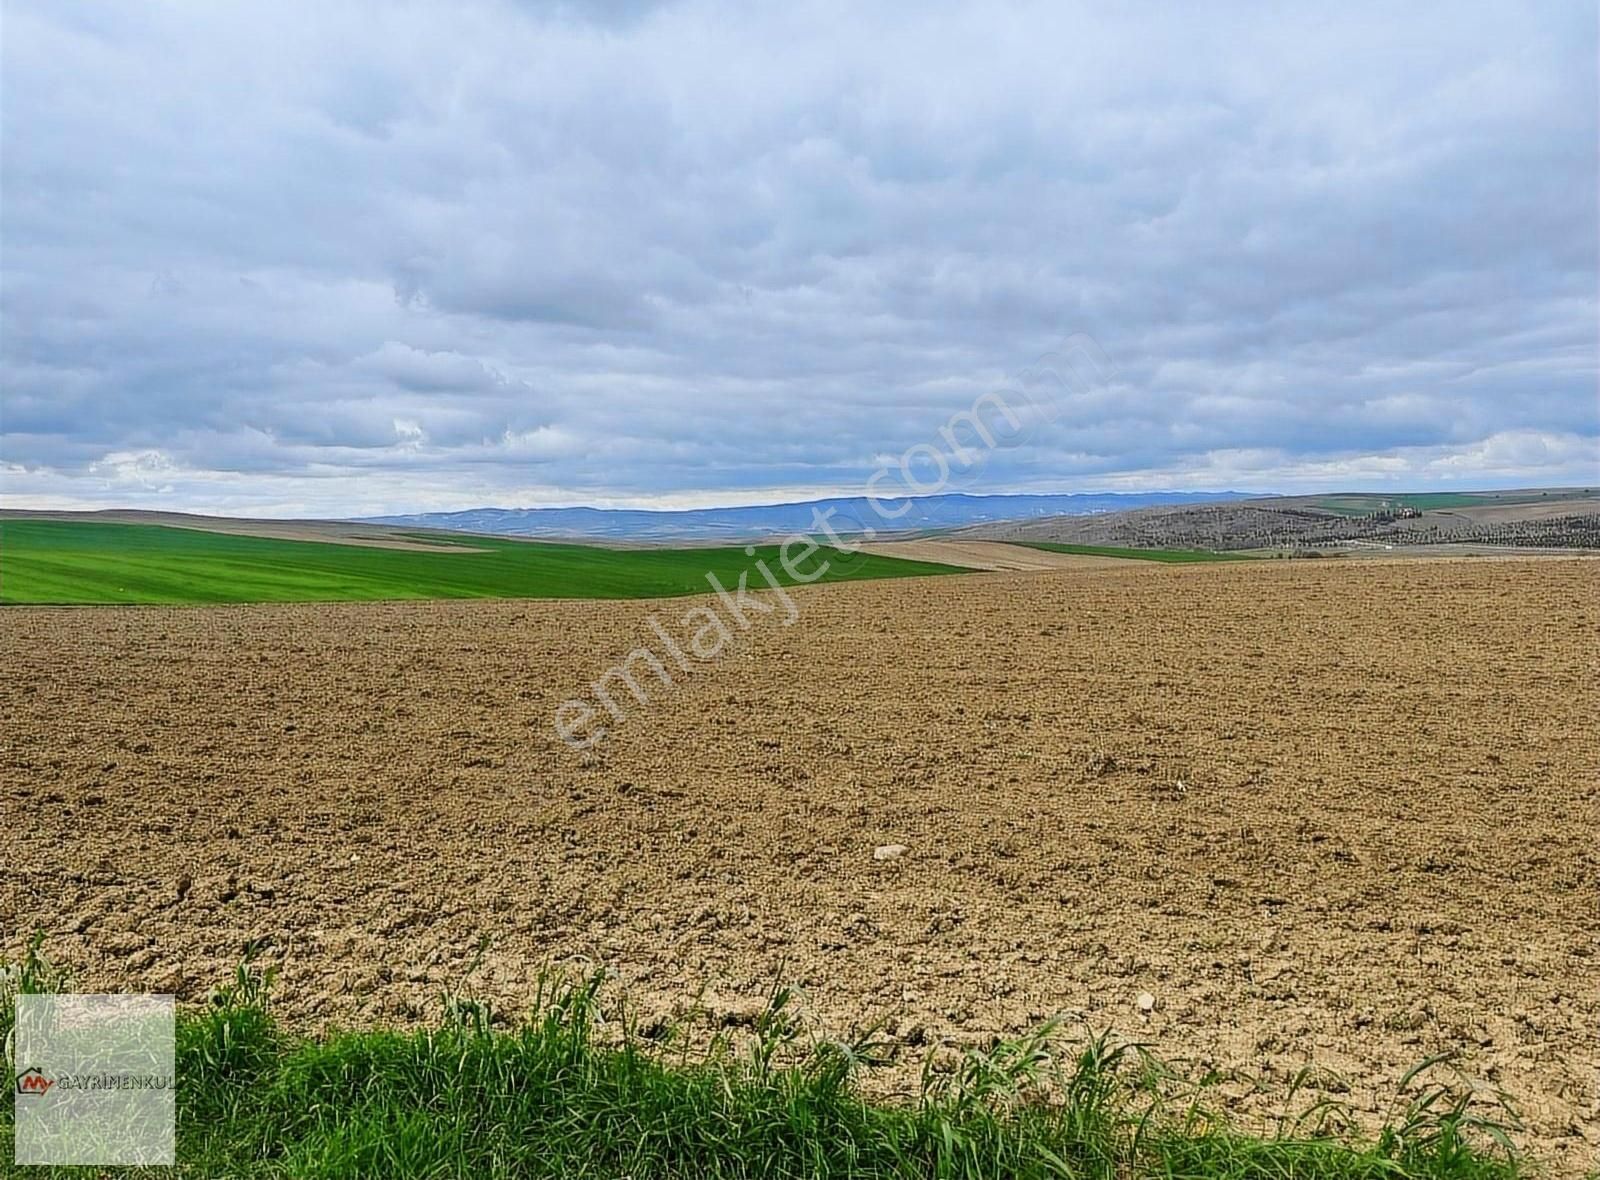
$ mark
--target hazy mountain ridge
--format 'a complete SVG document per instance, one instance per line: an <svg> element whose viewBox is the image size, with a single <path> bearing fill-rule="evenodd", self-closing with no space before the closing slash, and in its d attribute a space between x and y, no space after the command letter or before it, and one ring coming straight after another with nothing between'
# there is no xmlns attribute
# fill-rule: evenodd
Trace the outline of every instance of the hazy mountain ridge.
<svg viewBox="0 0 1600 1180"><path fill-rule="evenodd" d="M843 497L782 504L675 510L604 509L588 507L558 508L481 508L453 512L392 515L361 518L360 523L551 538L602 538L639 541L740 540L817 530L816 513L826 514L829 527L844 535L869 528L879 536L1046 517L1086 515L1148 507L1192 504L1249 498L1249 493L1227 492L1185 493L1145 493L1012 494L976 495L961 493L879 501L885 510L882 514L867 497Z"/></svg>

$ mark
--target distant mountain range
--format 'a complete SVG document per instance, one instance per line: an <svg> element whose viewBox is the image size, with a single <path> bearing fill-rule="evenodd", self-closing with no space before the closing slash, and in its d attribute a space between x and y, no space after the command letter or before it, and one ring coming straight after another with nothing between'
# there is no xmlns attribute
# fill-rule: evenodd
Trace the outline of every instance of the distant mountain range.
<svg viewBox="0 0 1600 1180"><path fill-rule="evenodd" d="M1243 499L1251 494L1232 492L1196 493L1192 492L985 495L953 494L880 501L889 520L865 497L835 498L785 504L685 510L645 510L589 508L481 508L454 512L383 516L361 519L366 523L530 537L632 541L740 541L800 532L817 532L816 513L825 513L830 528L841 535L856 534L869 527L878 536L913 534L980 524L1066 515L1089 515L1130 509Z"/></svg>

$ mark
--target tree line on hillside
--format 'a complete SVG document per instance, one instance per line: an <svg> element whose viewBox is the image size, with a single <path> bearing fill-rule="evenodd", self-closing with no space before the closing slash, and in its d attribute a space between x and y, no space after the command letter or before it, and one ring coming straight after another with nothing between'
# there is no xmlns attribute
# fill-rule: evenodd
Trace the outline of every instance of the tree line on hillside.
<svg viewBox="0 0 1600 1180"><path fill-rule="evenodd" d="M1481 522L1467 516L1441 512L1404 516L1397 514L1360 517L1337 517L1309 509L1222 504L1170 509L1155 509L1108 516L1075 518L1020 524L1004 530L1005 538L1148 548L1206 548L1220 550L1299 548L1362 541L1400 545L1471 544L1560 549L1600 549L1600 511L1514 521Z"/></svg>

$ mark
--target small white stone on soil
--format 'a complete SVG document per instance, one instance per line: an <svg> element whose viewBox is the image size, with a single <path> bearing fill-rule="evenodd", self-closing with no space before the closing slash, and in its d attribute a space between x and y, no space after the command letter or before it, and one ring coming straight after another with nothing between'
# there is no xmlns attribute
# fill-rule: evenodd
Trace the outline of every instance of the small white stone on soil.
<svg viewBox="0 0 1600 1180"><path fill-rule="evenodd" d="M908 850L907 846L900 844L887 844L875 848L873 854L874 861L885 861L898 858Z"/></svg>
<svg viewBox="0 0 1600 1180"><path fill-rule="evenodd" d="M1155 996L1147 991L1139 993L1136 999L1136 1006L1142 1014L1147 1016L1154 1011L1157 1002Z"/></svg>

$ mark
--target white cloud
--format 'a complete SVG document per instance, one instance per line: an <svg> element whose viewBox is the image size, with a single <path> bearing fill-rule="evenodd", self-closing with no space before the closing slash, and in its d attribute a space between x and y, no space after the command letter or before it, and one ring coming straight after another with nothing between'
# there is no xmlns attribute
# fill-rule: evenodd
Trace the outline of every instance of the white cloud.
<svg viewBox="0 0 1600 1180"><path fill-rule="evenodd" d="M13 0L3 45L3 287L0 291L0 452L10 464L0 498L342 514L494 503L730 501L860 487L878 453L897 455L1069 332L1090 332L1118 366L1115 385L1075 401L1058 432L993 457L976 489L1243 485L1286 490L1338 481L1569 483L1593 462L1597 436L1596 22L1586 5L1159 6L939 3L929 6L512 3L133 7Z"/></svg>

